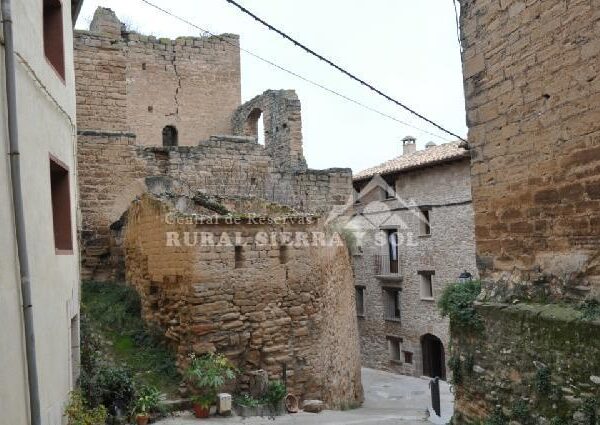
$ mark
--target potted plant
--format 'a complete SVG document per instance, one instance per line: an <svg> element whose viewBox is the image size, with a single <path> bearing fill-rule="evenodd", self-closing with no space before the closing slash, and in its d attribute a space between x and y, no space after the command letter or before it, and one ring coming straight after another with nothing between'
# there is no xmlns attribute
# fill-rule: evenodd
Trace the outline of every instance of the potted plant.
<svg viewBox="0 0 600 425"><path fill-rule="evenodd" d="M190 363L185 375L188 383L196 394L192 399L194 412L197 417L201 418L205 418L209 416L210 408L215 401L218 392L223 385L235 378L237 370L226 356L219 354L210 353L200 356L192 355Z"/></svg>
<svg viewBox="0 0 600 425"><path fill-rule="evenodd" d="M157 408L160 400L160 393L155 387L144 387L140 390L134 405L134 411L137 425L147 425L149 421L151 412Z"/></svg>

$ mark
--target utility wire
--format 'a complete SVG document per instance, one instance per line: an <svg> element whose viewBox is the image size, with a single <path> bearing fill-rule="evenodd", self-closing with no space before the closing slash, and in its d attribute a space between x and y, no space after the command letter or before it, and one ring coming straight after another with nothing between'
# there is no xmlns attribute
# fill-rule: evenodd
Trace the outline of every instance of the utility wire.
<svg viewBox="0 0 600 425"><path fill-rule="evenodd" d="M192 27L197 29L201 32L217 38L226 43L263 62L268 64L280 70L298 78L310 84L357 105L396 122L447 142L450 141L436 134L408 123L397 118L367 105L355 99L349 97L337 91L323 85L299 74L260 56L255 53L240 46L219 35L213 33L193 23L188 20L177 15L147 0L139 0L144 3Z"/></svg>
<svg viewBox="0 0 600 425"><path fill-rule="evenodd" d="M434 126L444 132L466 142L466 140L438 124L432 120L417 112L408 106L388 95L376 87L343 68L327 58L321 55L265 21L233 0L224 0L233 5L246 14L250 16L260 23L289 41L306 52L331 66L337 70L368 88L376 93L406 110L412 114Z"/></svg>

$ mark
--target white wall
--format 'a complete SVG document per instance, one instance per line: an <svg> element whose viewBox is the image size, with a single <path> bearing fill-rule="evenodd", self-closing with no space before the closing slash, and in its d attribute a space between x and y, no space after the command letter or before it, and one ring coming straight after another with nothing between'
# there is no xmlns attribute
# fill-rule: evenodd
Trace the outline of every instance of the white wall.
<svg viewBox="0 0 600 425"><path fill-rule="evenodd" d="M64 423L63 410L71 388L70 327L71 317L78 313L79 265L76 226L75 135L75 101L70 1L63 0L63 12L65 59L65 82L61 80L46 59L43 50L42 27L42 0L12 0L15 46L17 54L17 102L25 216L30 265L42 417L43 424L53 425ZM8 162L6 153L8 142L4 71L4 50L2 45L2 72L0 96L0 156L0 235L0 320L2 324L0 335L0 409L3 424L17 425L28 424L28 401L22 315ZM74 248L72 255L59 255L55 253L52 219L49 160L50 153L69 167L71 190L71 215Z"/></svg>

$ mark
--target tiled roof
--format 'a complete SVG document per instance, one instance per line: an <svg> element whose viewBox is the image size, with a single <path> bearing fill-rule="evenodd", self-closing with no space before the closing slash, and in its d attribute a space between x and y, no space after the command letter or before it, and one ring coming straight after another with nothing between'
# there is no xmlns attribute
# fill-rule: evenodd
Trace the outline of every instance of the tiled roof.
<svg viewBox="0 0 600 425"><path fill-rule="evenodd" d="M468 151L458 145L461 143L457 141L439 145L396 157L377 166L366 169L354 175L353 180L361 180L366 179L378 174L382 175L432 166L438 163L446 162L468 157Z"/></svg>

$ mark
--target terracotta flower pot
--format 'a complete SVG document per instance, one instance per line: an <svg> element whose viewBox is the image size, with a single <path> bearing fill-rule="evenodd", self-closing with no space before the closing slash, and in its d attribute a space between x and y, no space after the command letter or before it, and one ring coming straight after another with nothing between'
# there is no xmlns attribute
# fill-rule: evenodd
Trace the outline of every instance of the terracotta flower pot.
<svg viewBox="0 0 600 425"><path fill-rule="evenodd" d="M193 405L193 409L194 413L197 418L208 418L210 413L210 407L204 407L199 404L194 403Z"/></svg>
<svg viewBox="0 0 600 425"><path fill-rule="evenodd" d="M136 416L136 419L137 425L147 425L149 421L149 415L145 414L140 414Z"/></svg>

